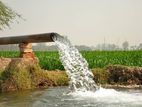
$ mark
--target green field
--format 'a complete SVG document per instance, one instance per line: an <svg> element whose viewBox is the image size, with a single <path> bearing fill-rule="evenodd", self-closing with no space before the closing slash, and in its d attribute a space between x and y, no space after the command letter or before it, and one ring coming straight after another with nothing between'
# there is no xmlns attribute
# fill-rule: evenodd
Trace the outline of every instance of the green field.
<svg viewBox="0 0 142 107"><path fill-rule="evenodd" d="M108 65L113 64L117 64L131 66L137 66L142 67L142 51L85 51L81 52L84 57L85 57L89 64L89 68L102 68ZM53 70L57 69L62 70L64 69L60 61L59 57L58 52L35 52L36 56L39 58L40 64L43 69L52 70ZM17 52L0 52L0 57L15 57L19 55L19 53Z"/></svg>

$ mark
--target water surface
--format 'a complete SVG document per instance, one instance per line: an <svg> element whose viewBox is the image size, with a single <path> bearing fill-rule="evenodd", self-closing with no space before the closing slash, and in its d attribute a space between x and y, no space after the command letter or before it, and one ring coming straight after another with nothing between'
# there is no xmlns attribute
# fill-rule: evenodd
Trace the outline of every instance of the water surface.
<svg viewBox="0 0 142 107"><path fill-rule="evenodd" d="M51 88L42 90L30 91L17 92L3 93L0 96L0 107L142 107L142 90L124 90L120 89L116 91L117 90L109 89L104 89L102 88L96 92L78 92L68 93L69 91L68 87L57 87L55 88Z"/></svg>

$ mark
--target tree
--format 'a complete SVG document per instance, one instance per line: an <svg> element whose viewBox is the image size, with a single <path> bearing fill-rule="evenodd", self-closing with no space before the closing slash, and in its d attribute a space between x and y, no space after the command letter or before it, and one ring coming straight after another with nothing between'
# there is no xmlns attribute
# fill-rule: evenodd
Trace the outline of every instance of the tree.
<svg viewBox="0 0 142 107"><path fill-rule="evenodd" d="M137 50L139 48L135 45L134 45L129 48L132 50Z"/></svg>
<svg viewBox="0 0 142 107"><path fill-rule="evenodd" d="M4 4L4 3L0 1L0 30L3 30L3 27L4 29L7 25L9 28L10 24L11 22L12 24L13 18L14 20L17 16L20 17L20 15L15 12L10 8Z"/></svg>
<svg viewBox="0 0 142 107"><path fill-rule="evenodd" d="M128 41L124 41L126 42L123 42L122 46L124 50L128 50L129 46L129 45Z"/></svg>
<svg viewBox="0 0 142 107"><path fill-rule="evenodd" d="M114 44L107 44L107 50L118 50L119 48L120 47Z"/></svg>
<svg viewBox="0 0 142 107"><path fill-rule="evenodd" d="M139 50L142 50L142 43L140 43L138 47Z"/></svg>

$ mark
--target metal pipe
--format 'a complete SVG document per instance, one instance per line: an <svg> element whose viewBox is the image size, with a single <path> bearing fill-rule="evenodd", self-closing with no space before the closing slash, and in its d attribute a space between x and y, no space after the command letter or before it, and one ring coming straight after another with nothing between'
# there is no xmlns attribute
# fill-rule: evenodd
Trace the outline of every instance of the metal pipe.
<svg viewBox="0 0 142 107"><path fill-rule="evenodd" d="M54 42L53 38L55 37L53 36L57 36L60 34L54 33L45 33L41 34L33 34L29 35L15 36L11 37L13 36L9 37L0 37L0 45L13 44L28 43L32 43L47 42Z"/></svg>

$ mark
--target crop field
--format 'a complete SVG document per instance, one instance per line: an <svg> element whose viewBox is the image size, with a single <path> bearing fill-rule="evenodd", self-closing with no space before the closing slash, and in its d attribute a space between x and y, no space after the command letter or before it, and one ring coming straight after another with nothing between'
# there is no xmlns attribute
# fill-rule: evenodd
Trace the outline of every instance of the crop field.
<svg viewBox="0 0 142 107"><path fill-rule="evenodd" d="M120 64L120 65L133 66L137 66L142 67L142 51L82 51L81 53L86 60L88 61L90 70L91 69L94 68L103 68L109 65ZM63 70L64 68L61 63L60 61L58 52L49 52L45 51L47 52L35 52L35 53L38 58L40 62L40 66L44 69L51 70L60 69L58 70ZM15 57L19 56L19 52L14 52L10 51L12 52L0 52L0 57Z"/></svg>

